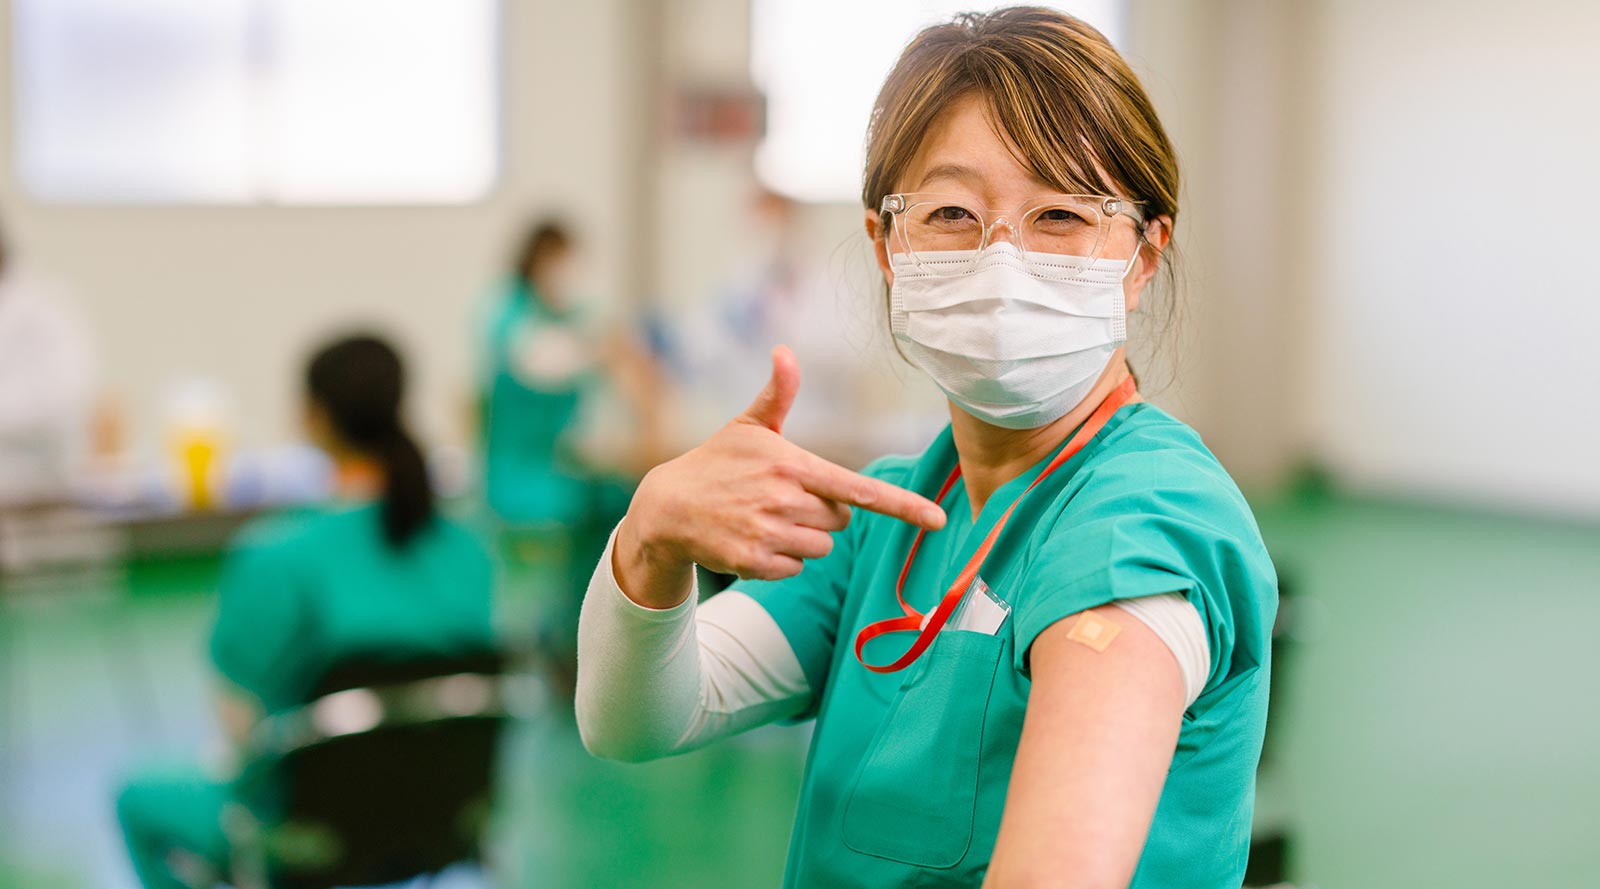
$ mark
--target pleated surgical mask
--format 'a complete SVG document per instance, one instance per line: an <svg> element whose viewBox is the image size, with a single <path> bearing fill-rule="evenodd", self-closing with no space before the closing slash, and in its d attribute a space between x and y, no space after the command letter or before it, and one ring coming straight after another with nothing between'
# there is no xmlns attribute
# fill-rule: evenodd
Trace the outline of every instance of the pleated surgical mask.
<svg viewBox="0 0 1600 889"><path fill-rule="evenodd" d="M1038 428L1064 416L1086 398L1118 347L1126 341L1126 307L1122 285L1132 261L1023 253L1009 242L998 242L981 251L952 251L892 256L891 329L905 354L961 408L986 423L1009 429Z"/></svg>

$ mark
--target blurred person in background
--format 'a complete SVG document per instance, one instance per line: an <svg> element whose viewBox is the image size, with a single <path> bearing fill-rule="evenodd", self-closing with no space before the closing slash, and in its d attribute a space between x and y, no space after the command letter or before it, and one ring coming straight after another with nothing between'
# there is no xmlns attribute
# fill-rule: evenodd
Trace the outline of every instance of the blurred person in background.
<svg viewBox="0 0 1600 889"><path fill-rule="evenodd" d="M702 441L742 408L748 395L727 384L729 380L760 378L769 370L771 349L780 343L790 347L807 370L807 397L796 404L789 418L791 439L813 453L844 465L863 465L882 453L919 450L948 417L945 402L930 386L911 392L883 346L883 308L859 300L853 272L864 253L843 248L827 225L817 225L805 206L777 192L758 187L743 204L734 242L724 246L729 259L725 273L705 299L662 318L664 363L677 373L680 450Z"/></svg>
<svg viewBox="0 0 1600 889"><path fill-rule="evenodd" d="M94 412L93 395L94 355L86 324L66 299L18 263L0 230L0 507L45 504L66 498L71 477L89 451Z"/></svg>
<svg viewBox="0 0 1600 889"><path fill-rule="evenodd" d="M585 742L596 754L634 762L692 749L766 722L816 718L784 880L787 886L1238 886L1244 873L1266 709L1276 578L1248 504L1194 431L1141 399L1124 351L1126 321L1164 265L1180 189L1176 158L1145 91L1100 32L1059 11L1019 6L927 28L905 50L880 91L869 130L863 200L899 348L949 396L950 424L921 456L882 459L857 475L788 443L781 432L801 379L793 353L775 349L767 388L721 432L645 477L596 570L583 609L577 715ZM695 564L747 578L697 606Z"/></svg>
<svg viewBox="0 0 1600 889"><path fill-rule="evenodd" d="M470 532L438 514L422 454L400 418L405 376L397 353L381 339L357 335L319 349L308 365L305 380L307 432L336 465L335 503L258 520L239 534L225 563L209 654L224 683L217 710L226 739L243 749L259 719L303 704L324 672L343 660L360 656L399 660L477 652L492 647L492 567L486 551ZM230 799L230 765L215 775L195 766L147 770L126 785L117 801L117 812L139 880L147 887L186 887L196 874L224 875L230 855L220 816Z"/></svg>
<svg viewBox="0 0 1600 889"><path fill-rule="evenodd" d="M761 188L750 201L742 246L717 297L710 301L722 335L720 340L701 350L708 362L719 362L708 368L707 389L717 396L717 422L744 406L734 403L740 396L724 383L729 379L748 379L751 369L764 374L772 345L820 326L806 323L810 300L805 290L806 267L798 241L798 206L785 196Z"/></svg>
<svg viewBox="0 0 1600 889"><path fill-rule="evenodd" d="M578 607L589 572L632 493L632 476L654 462L661 411L651 359L623 333L603 333L575 298L573 279L580 252L574 235L564 223L549 217L533 223L524 236L509 273L494 296L479 348L484 363L480 431L486 501L515 543L529 537L558 544L555 598L540 619L539 650L547 659L556 688L569 697L574 680ZM636 445L620 457L621 466L605 467L582 436L582 424L599 392L608 387L621 395L641 423Z"/></svg>
<svg viewBox="0 0 1600 889"><path fill-rule="evenodd" d="M738 245L725 279L706 303L703 316L692 320L705 329L697 331L688 351L702 366L699 371L708 397L713 400L719 421L743 406L733 402L740 397L724 384L730 378L748 378L751 369L764 374L771 348L781 339L816 325L806 325L807 294L802 291L805 265L797 240L797 205L787 197L765 189L758 189L747 203L745 224L741 226L743 244Z"/></svg>

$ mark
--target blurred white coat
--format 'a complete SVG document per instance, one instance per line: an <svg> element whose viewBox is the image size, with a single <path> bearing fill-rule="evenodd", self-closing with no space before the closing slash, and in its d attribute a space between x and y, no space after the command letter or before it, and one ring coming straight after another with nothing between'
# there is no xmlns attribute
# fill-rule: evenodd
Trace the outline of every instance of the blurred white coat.
<svg viewBox="0 0 1600 889"><path fill-rule="evenodd" d="M72 304L49 285L8 261L0 271L0 506L46 501L64 497L73 472L86 456L93 405L94 352L85 322Z"/></svg>

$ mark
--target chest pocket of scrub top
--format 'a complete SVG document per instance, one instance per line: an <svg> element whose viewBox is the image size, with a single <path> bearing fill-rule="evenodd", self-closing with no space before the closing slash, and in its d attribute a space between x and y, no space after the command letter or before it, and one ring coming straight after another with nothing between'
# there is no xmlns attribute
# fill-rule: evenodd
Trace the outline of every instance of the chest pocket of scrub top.
<svg viewBox="0 0 1600 889"><path fill-rule="evenodd" d="M943 868L955 866L964 856L972 839L985 718L1003 645L1003 637L974 631L942 631L913 670L870 744L852 786L843 817L844 844L857 852L922 867Z"/></svg>

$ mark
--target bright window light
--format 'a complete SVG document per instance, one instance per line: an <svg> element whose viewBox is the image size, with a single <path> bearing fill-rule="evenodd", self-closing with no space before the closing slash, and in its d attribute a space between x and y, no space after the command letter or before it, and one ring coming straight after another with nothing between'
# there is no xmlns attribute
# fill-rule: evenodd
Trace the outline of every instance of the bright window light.
<svg viewBox="0 0 1600 889"><path fill-rule="evenodd" d="M63 203L454 204L478 200L493 186L499 168L499 0L12 0L16 92L16 156L21 184L35 200Z"/></svg>
<svg viewBox="0 0 1600 889"><path fill-rule="evenodd" d="M974 9L973 3L945 0L754 0L752 11L752 77L767 99L767 134L756 153L756 172L766 187L800 200L819 202L853 202L859 199L865 132L875 94L904 47L922 27ZM1084 19L1121 46L1124 14L1124 0L1083 0L1048 4Z"/></svg>

